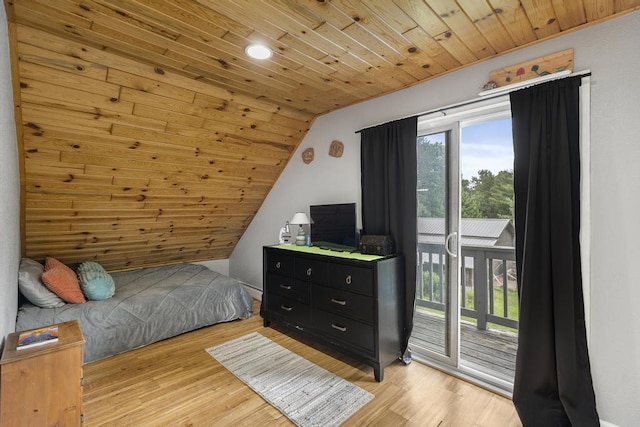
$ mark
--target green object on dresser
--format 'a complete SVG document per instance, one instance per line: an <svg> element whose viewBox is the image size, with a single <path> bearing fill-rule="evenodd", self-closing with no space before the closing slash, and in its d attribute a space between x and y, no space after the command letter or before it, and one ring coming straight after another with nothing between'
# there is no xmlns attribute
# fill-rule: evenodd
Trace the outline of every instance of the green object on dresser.
<svg viewBox="0 0 640 427"><path fill-rule="evenodd" d="M325 249L316 246L312 246L282 245L274 245L273 248L283 249L311 254L330 256L348 259L367 261L373 261L385 258L384 256L363 254L356 252L348 252L350 251L343 252L335 250Z"/></svg>

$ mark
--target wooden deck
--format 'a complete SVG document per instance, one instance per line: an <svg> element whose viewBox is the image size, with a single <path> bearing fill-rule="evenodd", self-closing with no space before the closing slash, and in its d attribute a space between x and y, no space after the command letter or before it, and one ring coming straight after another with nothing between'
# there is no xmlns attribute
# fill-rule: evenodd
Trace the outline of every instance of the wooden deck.
<svg viewBox="0 0 640 427"><path fill-rule="evenodd" d="M512 383L515 371L515 362L517 346L517 334L492 330L481 331L477 329L475 325L462 320L461 325L461 364L478 369ZM411 340L415 345L439 352L444 350L444 317L418 310L414 317L414 326Z"/></svg>

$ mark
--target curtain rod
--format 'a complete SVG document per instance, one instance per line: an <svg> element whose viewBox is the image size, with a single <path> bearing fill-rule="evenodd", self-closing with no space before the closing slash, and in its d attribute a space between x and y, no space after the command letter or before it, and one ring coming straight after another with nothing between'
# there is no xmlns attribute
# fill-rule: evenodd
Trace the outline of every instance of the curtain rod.
<svg viewBox="0 0 640 427"><path fill-rule="evenodd" d="M462 107L475 104L476 103L501 97L513 91L537 85L548 81L577 76L584 77L592 76L589 69L584 71L569 74L555 75L561 73L556 73L545 76L542 78L531 79L530 81L513 84L490 90L496 92L490 93L490 91L479 92L481 97L466 101L463 101L446 106L403 117L387 122L380 123L355 131L356 134L369 129L388 123L409 118L422 116L435 113L444 113L449 109Z"/></svg>

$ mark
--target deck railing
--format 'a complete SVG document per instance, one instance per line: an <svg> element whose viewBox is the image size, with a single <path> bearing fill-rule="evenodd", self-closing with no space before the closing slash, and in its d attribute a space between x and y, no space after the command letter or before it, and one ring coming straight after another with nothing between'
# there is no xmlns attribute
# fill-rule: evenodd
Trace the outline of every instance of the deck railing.
<svg viewBox="0 0 640 427"><path fill-rule="evenodd" d="M518 315L510 312L510 306L517 307L515 261L515 252L513 247L462 246L460 261L461 286L460 293L461 316L475 319L478 329L486 331L488 322L518 330ZM445 312L445 297L447 293L445 253L444 245L420 243L418 247L418 259L422 274L418 274L416 301L417 305L435 310Z"/></svg>

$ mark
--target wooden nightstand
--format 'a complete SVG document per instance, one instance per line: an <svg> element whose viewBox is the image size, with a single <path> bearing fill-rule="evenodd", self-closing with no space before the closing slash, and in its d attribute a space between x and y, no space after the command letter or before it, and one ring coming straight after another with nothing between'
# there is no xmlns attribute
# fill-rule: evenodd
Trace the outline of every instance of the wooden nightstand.
<svg viewBox="0 0 640 427"><path fill-rule="evenodd" d="M15 350L19 331L8 335L0 363L1 367L0 410L0 426L80 426L82 421L82 381L83 345L85 341L77 321L59 323L59 341L23 350Z"/></svg>

